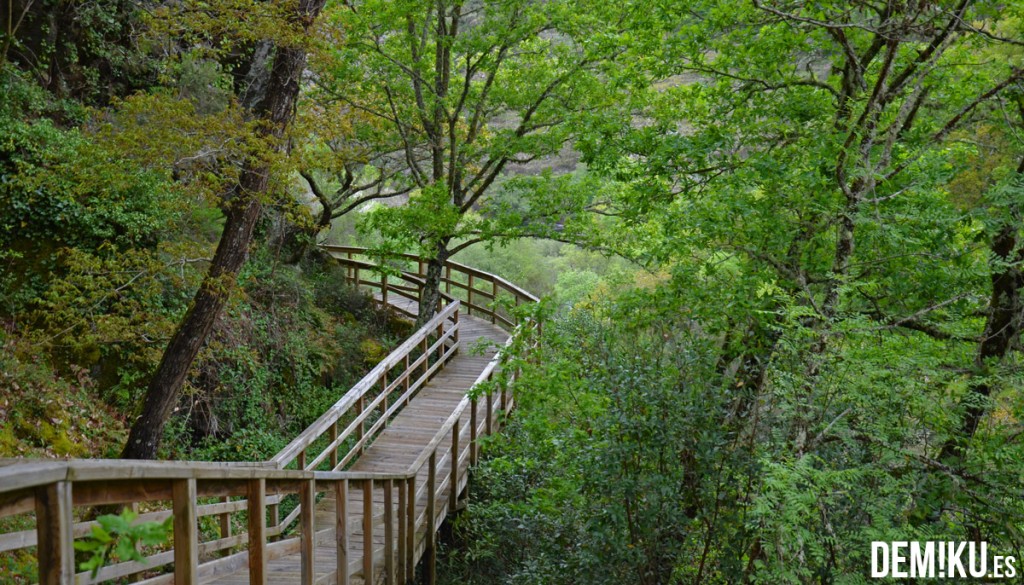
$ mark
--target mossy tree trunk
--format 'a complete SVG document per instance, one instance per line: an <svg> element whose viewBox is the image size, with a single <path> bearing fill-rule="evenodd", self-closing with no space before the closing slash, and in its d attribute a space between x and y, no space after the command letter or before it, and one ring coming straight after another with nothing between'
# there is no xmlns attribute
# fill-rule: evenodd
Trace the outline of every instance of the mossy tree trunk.
<svg viewBox="0 0 1024 585"><path fill-rule="evenodd" d="M133 424L121 458L130 459L152 459L156 457L165 425L178 402L188 371L237 282L237 275L246 260L254 229L261 212L261 198L268 189L270 168L265 160L253 158L245 163L240 179L228 197L225 226L209 271L195 296L191 306L171 340L148 387L142 413ZM303 47L290 46L277 48L265 94L252 110L254 116L265 121L260 130L269 138L281 138L293 118L302 74L306 64L306 51ZM326 0L301 0L293 17L308 31Z"/></svg>

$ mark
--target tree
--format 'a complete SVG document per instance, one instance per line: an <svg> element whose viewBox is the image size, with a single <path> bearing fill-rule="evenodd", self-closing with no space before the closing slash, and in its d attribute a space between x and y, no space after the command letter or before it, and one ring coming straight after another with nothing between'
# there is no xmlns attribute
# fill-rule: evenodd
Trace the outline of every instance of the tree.
<svg viewBox="0 0 1024 585"><path fill-rule="evenodd" d="M262 197L268 189L271 165L267 157L251 156L243 165L237 184L225 198L225 224L216 252L207 274L183 320L174 334L148 387L142 412L132 427L121 457L126 458L151 459L156 456L164 426L177 402L189 368L227 300L238 273L245 260L262 207ZM300 0L287 19L287 24L298 36L287 42L277 42L263 94L251 109L252 116L261 122L258 131L262 137L275 141L281 139L294 115L295 104L306 63L306 47L299 41L310 31L326 0Z"/></svg>
<svg viewBox="0 0 1024 585"><path fill-rule="evenodd" d="M420 305L419 322L429 319L438 304L443 263L463 246L453 243L470 229L464 219L473 211L485 207L491 188L510 165L522 164L558 153L574 134L573 118L584 110L602 107L603 86L596 74L619 49L605 22L615 11L598 3L564 0L549 2L522 0L501 3L411 0L392 2L371 0L343 5L332 19L345 35L335 61L351 65L322 73L318 79L322 91L350 111L375 120L383 135L386 156L403 164L403 181L415 188L405 206L379 209L367 223L386 237L385 249L416 252L428 258L426 283Z"/></svg>
<svg viewBox="0 0 1024 585"><path fill-rule="evenodd" d="M659 7L637 23L632 55L659 82L632 103L642 109L645 124L630 124L587 141L590 168L626 184L612 210L626 220L624 241L646 238L649 256L669 265L674 275L664 313L685 312L720 349L721 390L735 398L720 422L748 440L752 458L762 465L747 471L751 492L736 496L752 527L734 553L750 559L745 579L760 565L802 581L852 570L858 560L854 545L875 529L902 536L939 530L976 537L978 525L1013 540L1012 480L994 463L996 444L1005 450L1009 430L994 421L988 436L972 440L974 455L950 460L951 446L968 441L997 400L1016 401L1014 369L999 366L1011 349L1019 312L1016 288L1020 224L1012 212L1021 191L1012 175L1021 151L1019 142L1001 140L1007 159L971 198L950 197L949 185L969 168L970 153L992 140L971 140L979 123L995 126L1024 80L1016 17L982 1L930 4L755 1L743 6L706 1ZM850 505L879 512L861 518ZM855 494L848 501L834 495L846 489ZM786 498L812 493L798 505ZM778 535L801 535L784 545Z"/></svg>

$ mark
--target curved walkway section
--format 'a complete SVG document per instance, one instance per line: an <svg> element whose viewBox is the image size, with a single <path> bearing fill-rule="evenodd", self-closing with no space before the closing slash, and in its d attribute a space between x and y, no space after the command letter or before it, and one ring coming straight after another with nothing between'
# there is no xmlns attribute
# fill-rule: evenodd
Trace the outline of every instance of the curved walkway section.
<svg viewBox="0 0 1024 585"><path fill-rule="evenodd" d="M468 494L468 469L477 461L481 437L496 431L513 402L506 386L517 372L503 371L499 349L517 337L529 342L539 328L532 322L519 323L512 308L537 298L494 275L450 262L444 267L442 305L437 315L390 354L323 415L267 463L128 462L124 461L0 462L0 518L17 515L35 523L35 529L0 534L0 555L36 547L42 583L99 583L127 577L144 584L322 584L409 583L420 573L426 583L434 583L436 531L449 513L462 507ZM111 504L136 506L146 501L140 520L161 520L173 515L174 546L148 552L144 562L122 562L102 568L96 575L75 572L73 540L87 536L95 523L75 521L86 507ZM346 270L351 283L372 289L377 300L405 315L415 315L426 264L411 255L391 260L386 276L360 248L326 247ZM174 572L154 571L164 565Z"/></svg>

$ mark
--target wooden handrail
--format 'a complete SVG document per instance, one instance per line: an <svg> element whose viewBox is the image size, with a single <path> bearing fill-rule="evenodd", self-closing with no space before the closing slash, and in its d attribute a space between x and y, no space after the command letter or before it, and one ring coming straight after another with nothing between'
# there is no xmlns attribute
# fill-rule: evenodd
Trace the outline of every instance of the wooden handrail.
<svg viewBox="0 0 1024 585"><path fill-rule="evenodd" d="M404 369L396 378L400 380L411 375L412 370L422 365L426 365L429 372L429 350L450 339L451 343L444 352L443 358L446 362L458 348L458 323L457 316L460 306L460 302L456 301L449 305L380 362L322 415L272 458L271 462L280 469L292 462L322 436L363 398L369 393L379 388L380 382L394 368L402 365ZM440 337L424 355L411 362L405 361L420 348L422 343L447 323L449 324ZM343 442L346 436L342 434L333 442L339 445ZM422 385L426 376L421 376L414 384ZM364 419L368 416L369 408L358 415Z"/></svg>
<svg viewBox="0 0 1024 585"><path fill-rule="evenodd" d="M509 296L515 306L538 302L536 296L497 275L448 260L444 264L441 281L444 290L440 291L446 303L453 299L452 289L462 291L466 294L462 300L468 314L478 314L486 316L491 322L511 330L517 325L515 319L496 302L503 291ZM381 267L370 260L370 250L366 248L347 246L323 245L322 248L344 266L354 269L381 271ZM426 277L426 260L411 254L398 254L393 257L405 261L409 268L399 270L397 278L422 288ZM380 290L387 281L363 280L353 270L350 277L351 282ZM418 300L418 296L402 295L411 300ZM485 288L479 288L477 284L483 284ZM453 273L462 277L454 278ZM485 302L478 302L481 297Z"/></svg>
<svg viewBox="0 0 1024 585"><path fill-rule="evenodd" d="M458 490L468 479L462 468L476 461L480 436L494 431L497 416L512 407L504 389L480 398L465 396L404 473L349 472L344 470L431 378L459 351L459 313L461 309L489 316L491 321L514 330L512 340L540 328L531 322L517 323L493 304L500 293L508 294L519 304L537 299L496 276L451 262L445 265L444 287L466 290L465 301L443 292L440 312L393 351L314 422L268 462L152 462L108 460L35 461L0 460L0 518L35 511L37 529L0 535L0 553L36 546L41 566L40 583L94 583L127 577L172 564L176 570L140 581L147 585L191 583L248 568L250 583L267 583L267 561L300 552L302 584L315 585L312 556L316 548L332 541L339 547L334 582L347 585L352 575L382 575L387 583L411 580L421 551L433 567L434 531L449 509L457 505ZM137 521L159 521L174 516L174 549L157 549L141 562L122 562L102 568L95 577L75 571L72 541L89 533L96 522L74 522L73 508L133 504L141 502L169 502L140 516ZM424 282L422 265L417 258L418 272L404 271L395 277L363 281L355 270L380 270L375 264L351 256L366 253L364 249L333 247L328 250L350 268L356 284L378 288L384 302L389 292L417 301ZM378 527L383 526L384 546L357 560L350 552L352 511L346 499L350 489L363 490L364 538L371 544ZM338 500L336 526L317 531L313 509L317 493L331 491ZM220 528L218 537L203 541L199 538L198 518L217 515ZM229 515L247 510L249 530L233 535ZM492 379L505 354L500 351L477 378L477 383ZM278 518L277 508L289 493L301 503L282 519ZM272 542L267 539L281 535L297 520L301 529L298 536ZM383 489L384 510L364 506L378 494ZM479 412L479 402L487 402L484 414ZM470 425L461 421L469 409ZM464 276L464 284L451 274ZM427 481L417 479L426 471Z"/></svg>

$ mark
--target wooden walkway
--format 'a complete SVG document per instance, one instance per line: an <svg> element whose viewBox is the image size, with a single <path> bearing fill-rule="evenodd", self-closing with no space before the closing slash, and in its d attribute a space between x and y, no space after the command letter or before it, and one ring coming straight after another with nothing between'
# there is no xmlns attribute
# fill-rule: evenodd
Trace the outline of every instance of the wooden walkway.
<svg viewBox="0 0 1024 585"><path fill-rule="evenodd" d="M348 471L393 474L403 474L415 461L423 449L437 433L496 354L496 349L508 340L509 334L500 328L478 317L461 317L460 322L460 342L469 348L476 347L484 340L491 347L479 356L464 350L450 361L418 394L371 444ZM333 528L337 514L336 498L331 494L318 502L316 515L317 545L314 558L316 583L338 583L334 577L337 560L336 532ZM350 565L351 583L363 583L364 532L363 527L363 494L357 491L349 494L348 504L351 532ZM268 562L268 582L272 584L301 585L301 554L296 553ZM386 582L385 535L379 530L374 538L375 582ZM435 506L436 516L435 525L440 526L448 512L451 488L447 487L436 494ZM232 574L206 582L218 585L248 585L248 570L241 570ZM464 450L459 459L461 468L456 493L457 502L464 501L457 496L466 490L468 459ZM373 495L374 515L383 523L386 494L376 489ZM415 561L419 560L425 552L426 531L418 531L415 536ZM466 410L461 416L462 439L468 450L470 430L470 412ZM426 514L429 496L425 489L416 502L416 515ZM450 477L451 458L447 457L437 470L438 476ZM418 485L427 485L429 469L425 467L417 474ZM482 418L478 423L477 434L483 437L487 420ZM391 504L399 501L398 488L392 488ZM397 567L400 563L397 558L391 562Z"/></svg>
<svg viewBox="0 0 1024 585"><path fill-rule="evenodd" d="M539 333L539 323L522 319L510 308L537 301L536 297L491 274L449 261L444 267L442 301L436 316L399 346L270 461L255 463L217 462L147 462L112 460L0 461L0 519L14 517L8 526L35 526L0 534L0 556L34 554L38 561L39 583L64 585L130 581L147 585L292 585L344 585L434 583L437 531L449 513L462 507L468 496L468 470L479 458L480 438L495 432L514 403L507 385L519 372L504 370L499 348L517 339L531 348ZM122 561L104 567L95 575L76 570L73 543L89 535L96 522L81 520L84 512L96 506L135 506L145 503L139 521L161 521L173 516L173 542L146 551L144 561ZM411 255L392 263L391 276L383 276L361 248L326 247L346 270L351 284L370 288L379 301L408 316L416 314L426 263ZM0 575L0 584L33 582L28 574Z"/></svg>

